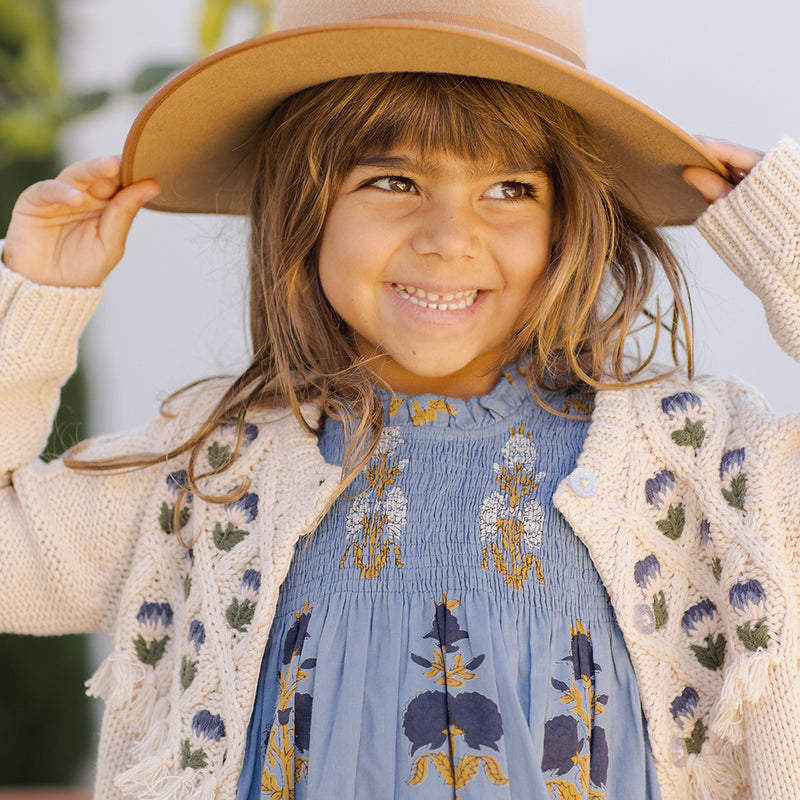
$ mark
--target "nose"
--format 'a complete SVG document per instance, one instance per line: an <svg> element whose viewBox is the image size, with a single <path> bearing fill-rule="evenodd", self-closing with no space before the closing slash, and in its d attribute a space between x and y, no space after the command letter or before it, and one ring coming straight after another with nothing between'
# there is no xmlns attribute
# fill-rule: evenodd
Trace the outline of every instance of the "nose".
<svg viewBox="0 0 800 800"><path fill-rule="evenodd" d="M412 236L411 246L418 255L434 255L446 262L452 262L467 258L475 258L480 248L480 241L477 228L478 222L468 203L448 200L427 203L419 212L419 222Z"/></svg>

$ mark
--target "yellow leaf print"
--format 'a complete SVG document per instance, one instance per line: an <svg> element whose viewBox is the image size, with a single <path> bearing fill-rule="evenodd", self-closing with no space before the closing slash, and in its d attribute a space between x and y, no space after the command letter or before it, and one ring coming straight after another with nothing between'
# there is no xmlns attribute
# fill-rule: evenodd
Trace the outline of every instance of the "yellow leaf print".
<svg viewBox="0 0 800 800"><path fill-rule="evenodd" d="M571 783L559 780L553 780L546 783L548 791L555 800L582 800L581 795L576 787Z"/></svg>

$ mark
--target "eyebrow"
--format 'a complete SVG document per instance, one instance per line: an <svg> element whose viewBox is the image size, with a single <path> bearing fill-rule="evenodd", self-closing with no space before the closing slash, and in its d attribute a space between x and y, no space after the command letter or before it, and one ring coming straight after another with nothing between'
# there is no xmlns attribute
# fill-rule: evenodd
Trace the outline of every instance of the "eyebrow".
<svg viewBox="0 0 800 800"><path fill-rule="evenodd" d="M424 158L403 155L373 154L361 157L356 163L355 167L364 167L384 169L388 172L412 172L428 174L434 177L439 177L443 172L442 167L435 162ZM542 165L504 160L489 159L481 162L467 161L463 162L469 165L468 173L470 178L479 178L487 175L510 174L522 174L541 173L544 177L548 175L547 171Z"/></svg>

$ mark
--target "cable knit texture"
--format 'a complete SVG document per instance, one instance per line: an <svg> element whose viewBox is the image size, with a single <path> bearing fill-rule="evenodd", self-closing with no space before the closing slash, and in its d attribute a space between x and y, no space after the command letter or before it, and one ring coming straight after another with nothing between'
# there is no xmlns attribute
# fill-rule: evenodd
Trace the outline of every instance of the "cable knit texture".
<svg viewBox="0 0 800 800"><path fill-rule="evenodd" d="M97 772L97 798L234 799L258 672L278 596L297 538L312 530L338 483L339 470L324 462L313 437L286 411L263 412L249 420L239 458L202 488L216 494L246 484L246 494L236 503L214 504L181 493L186 468L180 459L133 472L87 475L32 460L44 444L60 386L74 365L76 337L98 299L97 291L40 288L3 269L0 275L0 430L3 436L0 500L5 524L0 540L0 628L37 634L101 630L110 636L114 649L88 684L106 702ZM800 418L775 418L756 394L733 381L665 379L647 387L598 392L593 420L577 468L559 487L554 500L590 552L614 604L637 674L664 800L800 799L800 729L795 720L793 689L800 669L800 491ZM702 215L697 225L732 268L763 300L774 338L797 359L800 353L800 147L784 140L734 192ZM136 433L91 441L86 457L163 452L192 433L213 407L225 385L217 380L185 393L161 416ZM230 462L235 428L224 423L211 439L201 468ZM187 552L174 533L176 517L194 546ZM308 406L303 412L313 424L319 412Z"/></svg>

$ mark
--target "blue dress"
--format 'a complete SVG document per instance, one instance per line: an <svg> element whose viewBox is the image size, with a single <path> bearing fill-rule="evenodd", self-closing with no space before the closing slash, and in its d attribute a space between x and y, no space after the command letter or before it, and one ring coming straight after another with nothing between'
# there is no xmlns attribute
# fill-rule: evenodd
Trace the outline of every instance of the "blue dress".
<svg viewBox="0 0 800 800"><path fill-rule="evenodd" d="M606 593L586 550L550 501L558 482L572 470L586 434L587 398L552 392L543 397L551 406L574 414L570 420L546 411L532 398L523 375L513 368L486 397L464 401L431 396L387 396L387 425L373 458L345 496L339 498L315 533L299 543L281 593L261 669L238 799L435 800L547 800L557 798L656 800L660 799L633 669ZM344 444L342 424L328 419L319 443L327 462L341 464Z"/></svg>

